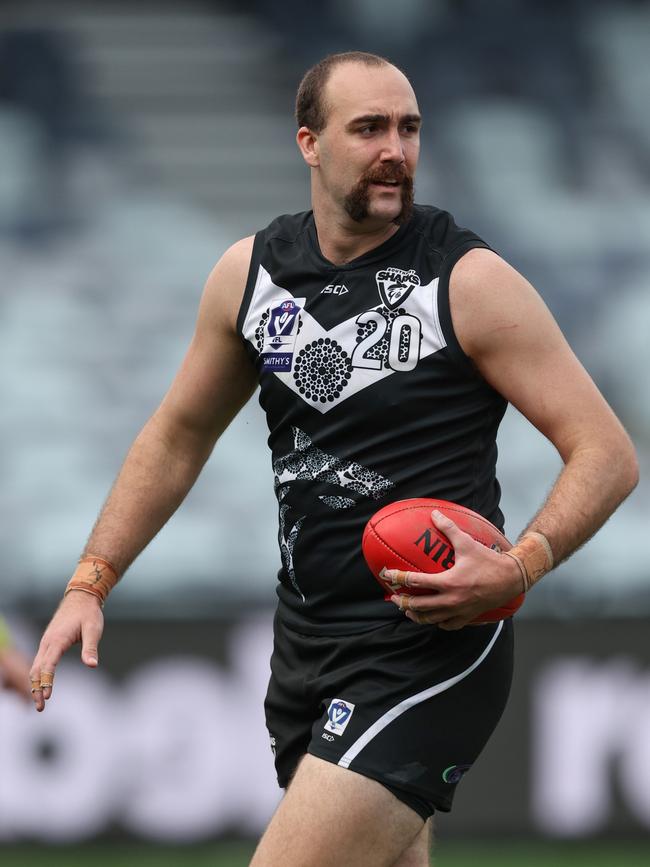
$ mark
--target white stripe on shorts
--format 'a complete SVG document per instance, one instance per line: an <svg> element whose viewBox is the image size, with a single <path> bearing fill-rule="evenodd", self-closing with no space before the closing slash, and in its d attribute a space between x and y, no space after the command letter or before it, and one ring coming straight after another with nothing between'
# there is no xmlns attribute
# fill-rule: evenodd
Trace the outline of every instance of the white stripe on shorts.
<svg viewBox="0 0 650 867"><path fill-rule="evenodd" d="M350 764L364 747L378 734L395 719L410 708L422 702L451 688L470 674L485 660L495 643L503 627L503 621L500 621L496 630L489 643L480 655L469 667L459 674L444 681L434 685L414 695L403 700L385 713L358 738L341 758L337 764L342 767L348 768Z"/></svg>

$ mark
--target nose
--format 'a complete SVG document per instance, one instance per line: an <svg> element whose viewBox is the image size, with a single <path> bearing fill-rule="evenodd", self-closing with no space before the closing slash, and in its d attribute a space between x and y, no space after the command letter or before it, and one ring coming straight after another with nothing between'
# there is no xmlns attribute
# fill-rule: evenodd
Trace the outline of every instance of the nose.
<svg viewBox="0 0 650 867"><path fill-rule="evenodd" d="M401 164L405 162L403 143L397 127L390 127L386 133L380 158L382 162L389 162Z"/></svg>

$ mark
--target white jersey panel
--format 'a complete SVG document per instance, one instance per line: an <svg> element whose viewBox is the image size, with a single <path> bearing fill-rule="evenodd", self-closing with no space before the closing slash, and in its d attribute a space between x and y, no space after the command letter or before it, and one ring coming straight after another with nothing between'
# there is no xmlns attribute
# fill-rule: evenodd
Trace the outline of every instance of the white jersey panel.
<svg viewBox="0 0 650 867"><path fill-rule="evenodd" d="M439 319L437 297L438 277L422 286L416 279L408 283L407 290L391 297L377 274L378 304L328 329L324 328L305 308L305 298L296 298L287 290L275 284L268 272L260 264L255 286L243 327L243 335L261 357L263 370L271 372L306 403L324 413L366 388L395 373L413 371L421 360L437 352L446 346Z"/></svg>

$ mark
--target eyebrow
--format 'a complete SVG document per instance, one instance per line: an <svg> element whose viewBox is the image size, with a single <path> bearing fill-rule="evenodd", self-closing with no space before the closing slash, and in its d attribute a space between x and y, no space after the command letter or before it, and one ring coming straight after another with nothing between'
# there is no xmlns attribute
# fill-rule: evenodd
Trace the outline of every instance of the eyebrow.
<svg viewBox="0 0 650 867"><path fill-rule="evenodd" d="M355 126L364 123L388 123L390 119L389 115L377 113L379 114L370 114L354 118L346 125L349 127ZM400 123L414 122L419 123L421 122L421 116L418 114L408 114L400 117Z"/></svg>

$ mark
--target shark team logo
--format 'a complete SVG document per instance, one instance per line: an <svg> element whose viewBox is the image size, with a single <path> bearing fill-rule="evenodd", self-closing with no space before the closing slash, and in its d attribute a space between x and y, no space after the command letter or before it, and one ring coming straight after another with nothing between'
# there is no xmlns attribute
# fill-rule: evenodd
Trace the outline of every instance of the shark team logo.
<svg viewBox="0 0 650 867"><path fill-rule="evenodd" d="M390 309L394 309L399 304L405 300L414 288L420 285L420 278L413 269L407 271L398 268L390 267L376 273L376 280L381 301Z"/></svg>
<svg viewBox="0 0 650 867"><path fill-rule="evenodd" d="M339 736L342 735L346 728L354 710L355 704L339 699L333 699L330 704L327 712L328 716L328 720L324 727L328 731Z"/></svg>

